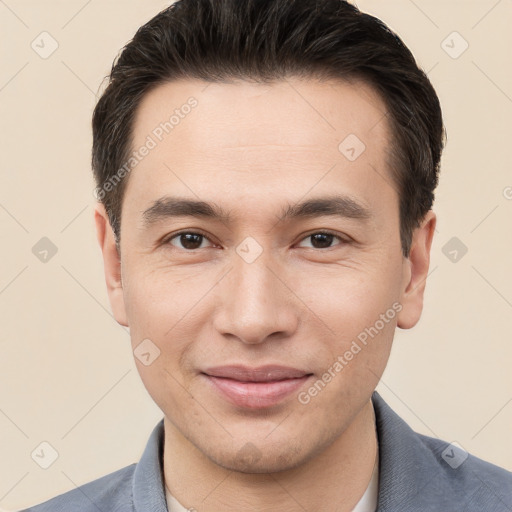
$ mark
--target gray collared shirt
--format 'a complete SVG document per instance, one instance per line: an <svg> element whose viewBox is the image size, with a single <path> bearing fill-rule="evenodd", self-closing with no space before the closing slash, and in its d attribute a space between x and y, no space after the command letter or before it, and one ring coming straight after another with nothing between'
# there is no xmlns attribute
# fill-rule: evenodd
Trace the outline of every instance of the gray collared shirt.
<svg viewBox="0 0 512 512"><path fill-rule="evenodd" d="M379 443L379 487L377 512L512 512L512 473L473 456L446 442L416 433L385 403L378 393L374 392L372 399L375 411L377 432ZM22 512L167 512L163 467L164 423L162 418L151 434L140 461L90 482Z"/></svg>

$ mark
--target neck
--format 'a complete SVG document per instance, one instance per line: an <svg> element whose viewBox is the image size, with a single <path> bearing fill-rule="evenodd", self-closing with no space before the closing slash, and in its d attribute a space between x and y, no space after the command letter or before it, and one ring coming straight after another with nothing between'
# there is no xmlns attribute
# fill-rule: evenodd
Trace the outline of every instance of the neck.
<svg viewBox="0 0 512 512"><path fill-rule="evenodd" d="M279 510L283 512L302 512L306 510L321 510L325 512L348 512L353 509L364 493L371 479L378 451L373 405L370 400L361 410L341 435L323 451L296 468L275 473L244 473L227 470L211 461L181 434L165 416L164 472L166 485L172 495L185 507L192 507L205 512L240 512L257 510L263 512Z"/></svg>

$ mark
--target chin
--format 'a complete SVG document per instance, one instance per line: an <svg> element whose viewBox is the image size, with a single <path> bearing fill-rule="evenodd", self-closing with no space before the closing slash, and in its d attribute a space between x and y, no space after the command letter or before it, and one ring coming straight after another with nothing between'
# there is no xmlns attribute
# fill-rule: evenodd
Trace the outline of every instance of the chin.
<svg viewBox="0 0 512 512"><path fill-rule="evenodd" d="M237 452L221 453L215 453L209 457L213 462L227 470L250 474L262 474L275 473L292 469L299 466L305 462L305 455L302 449L293 445L289 446L281 444L278 448L266 446L260 448L255 444L251 442L246 442Z"/></svg>

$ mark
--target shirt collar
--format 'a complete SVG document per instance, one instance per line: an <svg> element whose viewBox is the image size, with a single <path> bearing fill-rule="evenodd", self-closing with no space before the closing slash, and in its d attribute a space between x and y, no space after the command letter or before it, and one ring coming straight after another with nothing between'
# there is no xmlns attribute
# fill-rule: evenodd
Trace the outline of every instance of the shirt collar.
<svg viewBox="0 0 512 512"><path fill-rule="evenodd" d="M146 512L150 510L153 512L167 512L167 508L164 489L163 453L164 445L164 418L162 418L154 428L151 434L140 460L136 465L133 476L133 484L132 491L134 508L136 512Z"/></svg>

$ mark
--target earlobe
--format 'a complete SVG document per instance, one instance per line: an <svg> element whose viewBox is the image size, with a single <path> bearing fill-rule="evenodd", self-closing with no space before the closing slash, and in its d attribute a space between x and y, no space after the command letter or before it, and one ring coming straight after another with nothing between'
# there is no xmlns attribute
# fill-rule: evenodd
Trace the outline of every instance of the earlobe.
<svg viewBox="0 0 512 512"><path fill-rule="evenodd" d="M423 300L430 261L430 251L436 224L436 215L431 209L424 218L420 226L414 230L409 257L403 262L405 266L403 288L400 301L402 305L402 309L398 315L397 320L397 326L403 329L408 329L413 327L420 319L423 307Z"/></svg>
<svg viewBox="0 0 512 512"><path fill-rule="evenodd" d="M94 214L97 238L103 255L105 279L111 307L115 318L118 323L128 328L128 324L124 300L121 270L121 259L116 244L114 233L109 221L104 205L101 203L97 203Z"/></svg>

